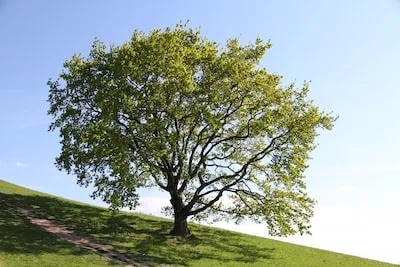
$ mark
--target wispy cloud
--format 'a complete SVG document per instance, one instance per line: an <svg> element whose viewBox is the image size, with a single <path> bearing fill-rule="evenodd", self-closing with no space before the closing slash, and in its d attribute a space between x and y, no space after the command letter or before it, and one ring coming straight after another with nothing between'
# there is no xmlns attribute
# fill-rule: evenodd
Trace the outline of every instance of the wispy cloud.
<svg viewBox="0 0 400 267"><path fill-rule="evenodd" d="M343 206L334 206L317 205L315 209L315 214L312 220L312 235L297 235L284 238L272 237L276 239L287 242L329 250L342 253L395 263L399 261L397 250L400 232L393 230L400 221L400 217L396 214L386 214L377 210L363 209L356 209ZM240 232L270 238L265 224L256 224L248 220L237 226L232 222L222 221L212 225L214 226ZM366 236L371 242L364 242ZM371 232L371 229L379 229L379 231Z"/></svg>
<svg viewBox="0 0 400 267"><path fill-rule="evenodd" d="M327 167L325 171L330 174L336 176L368 176L380 174L384 174L386 175L391 174L395 174L400 173L400 166L387 164L388 165L366 166L361 166L343 167L333 166Z"/></svg>
<svg viewBox="0 0 400 267"><path fill-rule="evenodd" d="M135 211L138 212L155 215L158 216L164 216L161 212L161 208L170 205L168 196L162 196L156 195L158 196L149 196L141 197L140 200L140 204L136 209Z"/></svg>
<svg viewBox="0 0 400 267"><path fill-rule="evenodd" d="M15 163L15 164L17 167L24 168L28 166L28 165L22 162L18 161L16 162Z"/></svg>
<svg viewBox="0 0 400 267"><path fill-rule="evenodd" d="M343 185L339 187L339 191L345 193L351 193L357 190L357 188L353 185Z"/></svg>

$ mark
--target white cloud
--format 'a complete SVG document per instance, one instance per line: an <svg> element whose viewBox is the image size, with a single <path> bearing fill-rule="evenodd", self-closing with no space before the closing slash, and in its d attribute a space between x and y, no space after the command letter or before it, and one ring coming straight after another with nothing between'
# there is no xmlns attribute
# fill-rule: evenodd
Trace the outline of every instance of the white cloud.
<svg viewBox="0 0 400 267"><path fill-rule="evenodd" d="M377 210L360 210L337 206L324 206L318 205L315 209L315 215L312 221L312 236L308 235L302 236L298 235L285 238L273 238L278 240L343 253L387 262L398 263L400 259L398 255L398 251L400 236L400 230L397 230L400 223L400 216L396 214L391 215ZM229 222L217 222L214 226L245 233L270 238L267 233L267 229L265 225L248 222L238 225Z"/></svg>
<svg viewBox="0 0 400 267"><path fill-rule="evenodd" d="M140 205L136 208L135 212L137 212L154 215L157 216L164 216L161 212L161 208L170 205L169 198L168 196L146 196L140 198Z"/></svg>
<svg viewBox="0 0 400 267"><path fill-rule="evenodd" d="M381 209L368 207L364 209L354 209L341 206L324 206L318 205L315 210L315 215L312 222L313 228L312 227L313 236L294 236L282 240L286 241L316 247L333 251L379 260L395 263L399 261L398 251L400 236L400 232L397 227L400 223L400 216L395 213L391 213Z"/></svg>
<svg viewBox="0 0 400 267"><path fill-rule="evenodd" d="M387 165L360 166L343 167L331 166L325 167L325 172L330 174L331 175L336 177L359 176L371 176L379 174L385 174L387 175L400 173L400 166L387 164ZM316 167L314 171L319 171Z"/></svg>
<svg viewBox="0 0 400 267"><path fill-rule="evenodd" d="M220 202L222 202L222 204L226 207L230 208L235 206L235 205L232 199L227 195L223 195L220 199Z"/></svg>
<svg viewBox="0 0 400 267"><path fill-rule="evenodd" d="M22 162L17 161L16 163L15 161L15 164L17 167L24 168L28 166L28 165Z"/></svg>
<svg viewBox="0 0 400 267"><path fill-rule="evenodd" d="M339 191L345 193L351 193L357 190L357 188L355 186L351 185L343 185L339 187Z"/></svg>

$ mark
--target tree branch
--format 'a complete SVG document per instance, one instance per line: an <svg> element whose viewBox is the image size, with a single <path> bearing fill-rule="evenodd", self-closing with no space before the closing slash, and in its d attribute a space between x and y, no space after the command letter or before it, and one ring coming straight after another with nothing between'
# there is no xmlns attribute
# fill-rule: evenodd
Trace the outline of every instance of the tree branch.
<svg viewBox="0 0 400 267"><path fill-rule="evenodd" d="M186 208L189 215L193 215L198 213L206 209L215 203L222 196L223 192L240 182L244 178L247 173L247 170L250 165L264 158L266 154L270 153L274 148L274 146L277 140L285 136L290 133L291 129L271 139L270 144L261 151L257 153L253 156L243 165L241 169L237 171L230 175L222 175L212 180L206 182L199 186L195 192L191 201L187 204ZM190 211L193 207L196 202L200 199L200 192L206 187L223 179L231 179L236 177L239 176L239 177L231 183L218 190L218 195L214 199L209 202L209 205L205 206L194 211Z"/></svg>

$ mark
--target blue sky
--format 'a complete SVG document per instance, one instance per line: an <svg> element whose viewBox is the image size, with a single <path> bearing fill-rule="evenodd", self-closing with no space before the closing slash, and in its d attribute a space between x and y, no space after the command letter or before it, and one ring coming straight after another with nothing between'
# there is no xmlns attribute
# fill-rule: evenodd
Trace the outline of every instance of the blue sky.
<svg viewBox="0 0 400 267"><path fill-rule="evenodd" d="M223 44L227 38L238 36L244 44L258 37L271 40L273 47L262 62L270 71L284 75L284 82L311 80L311 98L324 109L340 116L333 131L321 133L318 139L319 147L312 153L313 159L307 172L307 181L310 195L318 200L313 226L313 236L293 237L284 240L381 260L399 263L400 221L400 144L398 137L400 130L399 104L400 92L400 2L395 0L280 1L171 1L35 1L1 0L0 8L0 179L80 201L102 204L89 198L90 189L77 187L74 176L67 176L52 165L60 149L58 134L46 132L51 118L47 116L47 80L58 75L62 68L62 63L76 52L86 54L96 36L108 44L121 44L129 39L134 29L148 31L154 28L164 28L189 19L192 27L201 26L204 35ZM141 211L158 215L160 206L169 202L166 196L157 191L143 191ZM219 226L264 236L268 234L265 227L246 224L239 226L221 222Z"/></svg>

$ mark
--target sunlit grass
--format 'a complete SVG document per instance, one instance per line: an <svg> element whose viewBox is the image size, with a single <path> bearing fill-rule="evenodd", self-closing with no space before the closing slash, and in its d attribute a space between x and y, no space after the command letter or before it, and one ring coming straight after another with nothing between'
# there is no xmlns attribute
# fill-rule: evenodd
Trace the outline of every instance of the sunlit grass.
<svg viewBox="0 0 400 267"><path fill-rule="evenodd" d="M59 198L27 189L0 181L0 201L1 205L0 216L0 266L111 266L110 261L91 252L75 247L32 225L26 219L16 216L12 207L22 207L33 209L43 217L54 219L85 236L90 236L104 243L111 244L119 251L127 254L136 259L138 263L149 266L300 266L395 266L389 264L297 245L277 241L194 224L189 225L194 235L186 239L172 237L167 234L173 225L170 220L145 215L122 212L115 214L105 209L87 205Z"/></svg>

